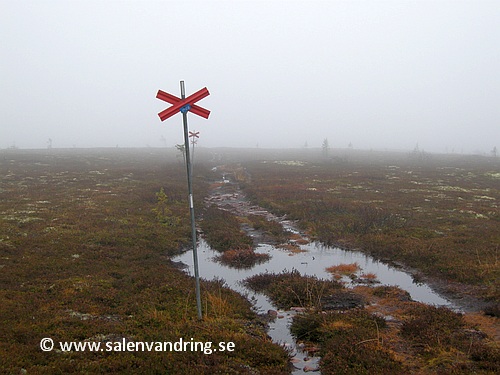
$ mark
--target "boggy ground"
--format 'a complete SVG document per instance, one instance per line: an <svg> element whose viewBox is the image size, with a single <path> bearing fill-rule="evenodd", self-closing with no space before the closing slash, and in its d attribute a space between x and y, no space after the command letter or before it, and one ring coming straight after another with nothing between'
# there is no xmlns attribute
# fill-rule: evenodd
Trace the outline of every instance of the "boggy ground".
<svg viewBox="0 0 500 375"><path fill-rule="evenodd" d="M439 156L423 154L395 154L347 150L332 158L320 159L305 155L295 155L296 159L251 161L242 164L251 182L242 181L242 187L252 201L278 215L286 214L290 219L297 220L299 225L310 237L326 244L363 251L385 261L414 268L416 277L432 277L447 283L448 292L458 296L468 294L478 296L493 305L500 300L500 207L500 159L470 156Z"/></svg>
<svg viewBox="0 0 500 375"><path fill-rule="evenodd" d="M253 276L246 280L248 286L269 296L274 303L287 310L300 304L302 313L294 317L291 330L297 340L302 341L306 350L321 355L320 367L323 374L493 374L500 370L500 348L497 340L487 334L495 331L472 316L460 314L443 307L434 307L412 301L407 293L396 287L385 286L359 287L347 290L334 281L320 280L312 276L303 276L295 271L286 271L279 274L266 273Z"/></svg>
<svg viewBox="0 0 500 375"><path fill-rule="evenodd" d="M0 153L0 374L127 373L195 374L232 373L289 373L288 354L269 340L260 319L252 310L249 302L217 281L202 281L203 321L197 319L193 280L171 264L169 257L180 252L189 242L190 236L185 171L172 152L161 150L43 150L39 151L5 150ZM200 351L166 352L63 352L57 349L57 341L68 341L96 343L123 342L176 342L181 338L186 341L235 342L234 351L204 353ZM195 179L195 205L201 207L207 186L201 179ZM56 348L48 353L40 350L40 340L47 337L56 341Z"/></svg>
<svg viewBox="0 0 500 375"><path fill-rule="evenodd" d="M321 357L321 371L325 374L375 374L398 373L427 374L453 374L494 373L499 370L498 364L500 359L498 319L478 313L459 314L444 308L437 308L412 301L407 293L395 287L367 287L359 286L349 291L333 280L323 281L291 271L278 274L261 274L247 279L247 286L270 297L274 304L285 310L298 306L304 313L296 317L292 326L292 331L299 341L303 341L312 352L320 351ZM234 222L240 221L247 232L259 240L281 244L284 239L283 232L277 232L280 236L274 237L271 231L257 232L248 229L247 216L256 215L275 223L282 220L261 207L248 201L235 183L227 183L215 187L215 194L211 193L208 203L215 203L226 211L234 213ZM254 180L254 176L244 171L241 164L219 168L228 173L232 170L233 180L241 180L241 184ZM333 272L356 274L355 265L338 265ZM295 162L283 164L298 166L302 163Z"/></svg>
<svg viewBox="0 0 500 375"><path fill-rule="evenodd" d="M251 311L249 302L217 281L201 283L205 320L196 320L193 281L172 265L168 258L189 244L189 223L185 190L185 170L171 154L158 150L33 151L7 150L1 152L0 249L1 322L0 369L7 373L288 373L288 357L284 350L268 340L258 317ZM380 156L351 154L327 161L316 157L301 161L281 155L257 162L258 155L235 170L234 176L257 203L277 215L288 215L313 237L325 242L368 251L376 256L410 265L425 274L466 284L489 302L498 302L498 189L498 161L473 158L426 161ZM468 314L463 316L416 305L396 291L374 288L354 290L367 303L347 313L323 312L314 305L294 329L298 337L309 330L306 339L321 347L323 373L376 373L371 369L388 369L418 374L459 373L495 373L498 369L497 318ZM42 352L38 347L42 337L51 337L56 341L177 341L180 337L202 341L235 341L236 351L206 355L199 352L83 353ZM195 207L203 207L203 198L208 194L210 174L204 164L195 168ZM257 216L235 222L253 227L268 225ZM269 228L266 235L280 237ZM281 296L288 294L276 286Z"/></svg>

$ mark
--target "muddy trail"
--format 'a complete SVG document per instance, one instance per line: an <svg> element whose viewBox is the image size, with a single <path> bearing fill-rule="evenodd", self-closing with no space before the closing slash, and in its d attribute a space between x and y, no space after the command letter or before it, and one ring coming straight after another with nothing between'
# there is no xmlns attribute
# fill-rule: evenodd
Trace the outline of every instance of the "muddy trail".
<svg viewBox="0 0 500 375"><path fill-rule="evenodd" d="M215 267L213 275L221 275L232 288L248 296L253 302L256 310L269 321L268 334L274 342L283 346L290 354L290 360L293 369L292 374L301 374L313 372L319 373L319 358L316 354L319 348L294 340L289 328L294 316L305 309L299 306L293 307L289 310L281 310L277 307L264 295L252 291L241 285L244 279L263 271L262 266L267 273L270 269L264 265L255 266L248 270L232 269L222 266L218 262L214 262ZM296 229L295 225L285 217L279 217L259 206L252 204L234 179L224 173L222 180L212 185L210 193L204 202L206 206L215 205L220 209L225 210L238 217L244 218L253 215L262 217L267 221L279 223L289 235L284 243L262 230L257 229L243 221L241 228L253 241L254 248L261 253L267 253L272 257L277 255L275 246L280 246L281 250L287 250L286 256L292 256L296 251L301 251L298 244L310 243L305 235ZM201 240L200 245L201 252L210 255L207 257L200 256L205 260L205 266L214 260L215 251L210 249L205 242ZM228 276L231 271L236 273L235 277ZM306 262L300 262L303 266Z"/></svg>
<svg viewBox="0 0 500 375"><path fill-rule="evenodd" d="M262 217L267 221L271 221L280 224L290 235L287 242L290 244L303 243L308 243L309 241L304 234L297 230L293 222L286 219L286 216L279 217L259 206L252 204L245 194L240 188L238 183L230 180L225 174L222 180L222 184L216 183L211 190L209 195L205 200L205 205L208 206L214 204L219 208L228 211L238 217L247 217L253 215ZM279 245L279 241L274 238L262 230L258 230L244 222L241 228L253 239L255 247L261 244Z"/></svg>
<svg viewBox="0 0 500 375"><path fill-rule="evenodd" d="M399 304L415 301L437 306L444 306L459 311L463 310L460 305L454 303L437 293L426 284L417 283L409 273L389 266L361 253L326 247L309 239L293 222L284 217L276 216L265 209L252 203L246 196L233 176L224 173L221 180L212 184L210 193L205 200L206 206L214 205L240 218L246 218L252 215L261 217L267 221L278 223L283 227L288 235L285 241L278 239L262 230L256 229L246 221L242 219L242 229L252 238L256 252L269 254L270 258L268 262L244 269L233 268L223 265L216 260L218 252L210 248L204 240L200 239L198 250L201 277L206 279L223 278L228 286L248 297L254 304L256 311L269 320L269 335L273 341L283 346L289 351L294 375L312 372L319 373L318 347L304 342L297 342L290 332L290 326L295 315L305 310L302 306L295 306L288 310L280 310L263 294L253 292L244 286L242 281L251 276L262 273L297 270L303 275L311 275L324 279L332 279L332 274L325 271L325 267L346 264L358 264L360 269L349 275L344 275L340 281L357 295L365 300L365 308L371 313L384 318L390 328L388 334L404 356L405 344L397 342L397 332L401 326L403 317L397 314ZM372 291L372 287L377 285L395 286L401 291L394 299L378 298ZM356 307L356 300L335 300L335 309L341 310ZM175 259L188 265L192 274L192 252L187 252Z"/></svg>

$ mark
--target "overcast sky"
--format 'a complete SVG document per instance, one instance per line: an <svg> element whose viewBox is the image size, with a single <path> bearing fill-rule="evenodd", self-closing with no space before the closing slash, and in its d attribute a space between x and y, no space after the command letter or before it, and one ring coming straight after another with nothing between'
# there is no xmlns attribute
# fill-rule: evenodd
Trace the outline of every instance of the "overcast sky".
<svg viewBox="0 0 500 375"><path fill-rule="evenodd" d="M188 95L206 86L211 95L196 104L212 111L208 120L189 113L189 128L200 132L199 146L261 147L320 147L326 137L331 147L346 148L350 142L355 149L391 149L412 150L416 145L429 152L488 152L500 145L500 1L147 1L88 1L0 0L0 148L46 148L50 137L53 147L170 147L183 142L181 114L162 122L156 114L170 105L155 98L158 88L180 97L179 81L184 80Z"/></svg>

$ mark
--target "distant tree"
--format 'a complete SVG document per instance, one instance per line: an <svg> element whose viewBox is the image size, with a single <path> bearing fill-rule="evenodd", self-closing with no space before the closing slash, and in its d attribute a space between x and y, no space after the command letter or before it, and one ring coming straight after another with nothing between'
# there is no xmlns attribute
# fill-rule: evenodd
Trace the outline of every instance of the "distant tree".
<svg viewBox="0 0 500 375"><path fill-rule="evenodd" d="M497 156L497 148L495 145L491 152L492 156L492 157L496 158Z"/></svg>
<svg viewBox="0 0 500 375"><path fill-rule="evenodd" d="M430 158L430 155L423 150L424 149L420 150L418 143L417 143L413 151L409 153L410 158L418 160L424 160Z"/></svg>
<svg viewBox="0 0 500 375"><path fill-rule="evenodd" d="M186 162L186 154L185 145L183 144L178 144L175 146L178 151L182 154L182 157L185 164Z"/></svg>
<svg viewBox="0 0 500 375"><path fill-rule="evenodd" d="M322 153L324 157L328 157L328 153L329 145L328 140L329 139L325 138L322 145Z"/></svg>
<svg viewBox="0 0 500 375"><path fill-rule="evenodd" d="M178 224L178 218L173 217L171 211L168 207L169 205L168 198L162 186L157 194L156 192L157 202L156 207L151 210L155 213L158 221L164 224L171 226Z"/></svg>
<svg viewBox="0 0 500 375"><path fill-rule="evenodd" d="M52 148L52 140L50 137L47 142L47 148L50 149Z"/></svg>
<svg viewBox="0 0 500 375"><path fill-rule="evenodd" d="M353 149L353 145L351 141L348 146L349 149Z"/></svg>

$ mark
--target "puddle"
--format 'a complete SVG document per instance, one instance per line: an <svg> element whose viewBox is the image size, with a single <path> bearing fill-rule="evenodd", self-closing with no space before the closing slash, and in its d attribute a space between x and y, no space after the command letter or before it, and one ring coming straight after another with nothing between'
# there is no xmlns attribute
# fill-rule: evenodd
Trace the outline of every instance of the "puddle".
<svg viewBox="0 0 500 375"><path fill-rule="evenodd" d="M256 311L264 314L271 310L276 310L279 316L271 323L268 334L275 342L283 345L292 351L292 361L296 369L292 374L304 374L303 368L307 366L313 368L317 366L320 358L314 357L304 362L308 355L299 348L288 330L295 311L280 311L262 294L253 292L242 285L241 281L253 275L265 272L272 272L279 273L285 270L289 271L296 269L303 275L311 275L325 279L331 279L332 275L324 269L329 266L348 263L357 263L361 270L357 273L375 273L381 285L397 286L407 291L413 300L429 304L454 308L452 303L440 296L425 284L416 284L410 275L404 272L388 266L360 252L347 251L336 248L325 247L317 243L301 245L301 249L306 251L292 254L288 251L268 245L257 246L256 252L270 254L271 258L268 262L255 266L251 269L234 269L216 262L214 258L221 253L211 249L203 239L198 242L198 257L200 277L204 279L223 278L228 286L244 295L254 302ZM187 265L186 272L194 277L192 249L172 259L174 261L179 261ZM354 285L347 283L347 287Z"/></svg>
<svg viewBox="0 0 500 375"><path fill-rule="evenodd" d="M198 244L198 260L200 277L207 280L223 278L229 288L247 296L254 304L257 313L267 314L270 309L278 313L276 319L270 323L268 333L274 342L282 345L290 351L292 363L294 367L293 374L318 373L319 357L311 357L294 341L289 328L296 311L279 311L265 295L246 288L241 282L248 277L265 272L275 273L296 270L302 274L331 280L333 276L326 271L326 267L355 263L360 267L356 274L375 274L379 285L396 286L408 292L413 300L427 304L458 309L455 305L432 290L428 285L415 282L411 275L374 259L360 252L344 250L338 248L328 247L316 242L310 242L300 246L300 252L292 252L266 244L258 236L253 238L261 244L255 248L257 253L268 253L272 258L267 262L256 265L250 269L237 269L218 263L215 259L220 253L211 249L202 238ZM238 186L224 179L222 186L214 189L205 204L215 204L220 207L240 216L254 214L263 216L268 220L280 222L286 230L299 236L307 242L306 238L296 229L293 223L273 215L261 207L252 205ZM172 259L176 262L181 262L189 266L184 270L194 277L192 249ZM356 285L351 279L345 276L342 280L347 288ZM247 233L252 236L257 235L251 232Z"/></svg>
<svg viewBox="0 0 500 375"><path fill-rule="evenodd" d="M256 252L270 254L272 258L268 262L255 266L251 269L236 269L218 263L214 258L221 253L211 249L204 240L199 240L198 245L198 262L201 278L211 280L215 278L224 279L228 287L244 295L254 303L255 309L259 314L267 314L269 310L277 311L278 315L275 320L270 322L268 334L274 342L282 345L291 352L291 360L296 369L291 373L296 374L305 374L304 367L317 368L319 361L319 357L311 357L298 346L292 336L289 327L295 312L279 310L274 306L266 296L260 293L256 293L242 285L241 281L256 274L268 271L280 272L285 269L291 270L294 266L294 256L288 256L287 252L277 249L270 245L262 245L256 248ZM185 272L194 277L192 249L172 259L172 261L186 264ZM287 259L287 266L283 267L284 263L279 260ZM302 267L295 268L302 271Z"/></svg>

